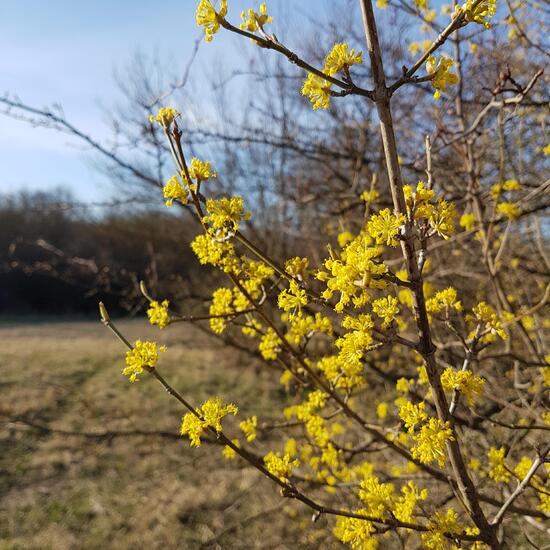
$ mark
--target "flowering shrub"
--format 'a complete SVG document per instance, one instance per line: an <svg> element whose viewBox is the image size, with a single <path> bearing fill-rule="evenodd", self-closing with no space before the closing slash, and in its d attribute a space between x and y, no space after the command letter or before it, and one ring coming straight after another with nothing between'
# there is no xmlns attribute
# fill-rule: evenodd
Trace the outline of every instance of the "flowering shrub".
<svg viewBox="0 0 550 550"><path fill-rule="evenodd" d="M255 206L239 195L216 198L216 184L204 182L217 176L210 163L193 158L188 165L181 137L185 130L185 115L166 107L150 119L163 129L177 170L162 191L169 207L175 202L192 207L203 231L190 243L200 262L223 272L227 284L214 291L207 318L214 333L239 332L266 362L280 371L280 382L295 401L281 412L292 431L278 449L266 449L262 442L262 419L256 414L240 420L240 430L225 424L226 416L238 414L237 407L216 396L197 407L180 394L158 373L156 344L148 342L131 345L116 330L103 308L101 317L129 347L125 372L133 380L146 369L187 409L180 429L194 447L201 445L201 437L208 432L222 445L224 458L246 460L281 488L284 497L297 499L320 515L335 516L333 536L353 548L396 547L400 544L436 549L470 547L502 548L504 520L526 529L540 530L549 513L548 448L542 437L550 428L548 408L549 356L544 354L539 331L550 288L542 284L529 295L513 296L502 276L508 235L523 212L515 201L523 189L517 179L503 179L483 193L468 131L461 132L471 182L466 199L455 203L446 199L433 177L434 152L429 141L426 153L427 180L405 184L398 155L390 98L402 88L429 81L439 100L461 81L460 69L448 55L435 56L462 27L474 22L488 29L496 11L495 1L469 0L456 8L435 42L411 49L420 59L393 84L387 85L371 0L360 0L374 84L373 90L358 86L352 78L350 67L363 63L362 53L341 42L334 45L320 70L302 60L263 28L274 22L265 5L242 14L238 28L228 21L228 3L200 0L196 19L209 42L222 28L250 39L261 47L276 50L308 73L301 91L316 109L330 109L330 99L354 94L376 104L393 206L375 205L380 195L375 189L361 193L366 213L359 232L343 231L316 266L310 257L272 258L246 237L246 224ZM478 290L475 301L457 285L436 288L427 279L432 251L441 245L457 253L467 245L482 257L490 284ZM162 329L181 318L166 301L150 299L149 320ZM415 1L412 8L430 23L437 17L426 1ZM502 395L520 392L519 402L510 409ZM503 357L496 370L483 366L488 357ZM520 338L528 351L519 356L514 338ZM514 104L521 102L528 90L522 89ZM379 9L390 9L389 2L378 2Z"/></svg>

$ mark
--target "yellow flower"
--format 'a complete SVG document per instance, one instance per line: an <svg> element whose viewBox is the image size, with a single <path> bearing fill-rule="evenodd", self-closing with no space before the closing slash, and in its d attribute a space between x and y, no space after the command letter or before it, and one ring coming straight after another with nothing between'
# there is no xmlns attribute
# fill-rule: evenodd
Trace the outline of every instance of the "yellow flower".
<svg viewBox="0 0 550 550"><path fill-rule="evenodd" d="M266 24L272 22L272 17L267 15L267 6L265 2L260 5L260 13L257 13L250 8L246 14L244 11L241 14L241 18L244 22L240 24L240 30L246 30L250 32L255 32L260 29Z"/></svg>
<svg viewBox="0 0 550 550"><path fill-rule="evenodd" d="M490 468L489 473L490 478L497 482L508 482L510 479L510 472L507 470L505 460L505 448L501 447L498 449L491 447L488 453L489 465Z"/></svg>
<svg viewBox="0 0 550 550"><path fill-rule="evenodd" d="M275 360L280 352L280 347L282 342L275 332L272 328L268 328L266 332L262 337L259 344L259 350L263 358L267 360Z"/></svg>
<svg viewBox="0 0 550 550"><path fill-rule="evenodd" d="M388 0L377 0L376 3L377 7L380 9L386 9L388 5Z"/></svg>
<svg viewBox="0 0 550 550"><path fill-rule="evenodd" d="M191 165L189 167L189 175L192 179L201 180L205 180L216 177L216 173L211 167L211 163L202 161L197 158L193 157L191 161Z"/></svg>
<svg viewBox="0 0 550 550"><path fill-rule="evenodd" d="M431 203L435 195L434 191L427 188L426 187L424 182L419 181L414 192L411 186L408 185L404 186L404 192L407 210L409 217L414 218L415 220L428 218L432 213L435 207Z"/></svg>
<svg viewBox="0 0 550 550"><path fill-rule="evenodd" d="M488 20L490 18L496 13L496 0L484 0L475 6L477 0L467 0L464 6L457 6L455 10L455 15L464 12L466 17L466 21L475 22L482 25L488 30L491 26Z"/></svg>
<svg viewBox="0 0 550 550"><path fill-rule="evenodd" d="M360 233L355 239L344 248L339 259L335 258L333 253L329 250L331 257L323 262L327 271L319 271L316 276L320 280L326 282L327 288L321 295L327 301L331 299L336 291L341 294L340 299L334 308L340 313L351 300L356 308L363 307L369 300L368 288L386 288L387 283L379 278L387 271L386 266L377 259L382 254L382 248L378 246L372 246L372 239L367 233Z"/></svg>
<svg viewBox="0 0 550 550"><path fill-rule="evenodd" d="M377 531L372 522L361 519L339 516L336 521L336 525L333 532L336 537L344 543L349 545L352 549L361 550L376 550L378 547L378 539L374 536ZM359 509L353 511L357 514L367 515L367 509ZM387 2L387 0L378 0L378 2Z"/></svg>
<svg viewBox="0 0 550 550"><path fill-rule="evenodd" d="M509 202L503 202L497 205L497 211L510 220L516 220L519 216L521 212L517 205Z"/></svg>
<svg viewBox="0 0 550 550"><path fill-rule="evenodd" d="M354 236L348 231L344 231L346 232L339 233L337 237L338 243L338 245L342 248L354 239Z"/></svg>
<svg viewBox="0 0 550 550"><path fill-rule="evenodd" d="M353 49L348 52L348 44L344 43L336 43L325 59L324 73L330 76L334 76L338 72L354 64L362 63L362 52L356 54ZM310 101L313 105L313 109L323 108L327 109L329 105L331 83L327 80L319 76L308 72L308 76L302 87L301 94L305 96L309 96Z"/></svg>
<svg viewBox="0 0 550 550"><path fill-rule="evenodd" d="M309 96L310 101L313 105L313 109L315 110L319 108L328 109L330 98L328 93L331 83L325 79L318 76L312 73L309 73L307 78L302 87L301 94L305 96Z"/></svg>
<svg viewBox="0 0 550 550"><path fill-rule="evenodd" d="M295 257L290 259L285 262L285 271L291 275L291 276L296 277L301 280L305 277L309 263L308 257Z"/></svg>
<svg viewBox="0 0 550 550"><path fill-rule="evenodd" d="M198 258L201 264L209 264L220 267L226 272L234 272L238 271L236 264L235 250L231 242L227 241L220 241L215 239L210 235L200 234L191 242L191 247Z"/></svg>
<svg viewBox="0 0 550 550"><path fill-rule="evenodd" d="M436 293L434 297L429 299L426 303L427 312L432 314L439 313L444 309L447 314L452 308L459 312L462 310L462 304L457 298L457 293L455 289L449 286L447 289Z"/></svg>
<svg viewBox="0 0 550 550"><path fill-rule="evenodd" d="M485 379L475 376L471 370L456 371L448 366L444 371L441 377L441 381L444 388L446 391L456 390L465 395L471 407L472 406L476 397L482 393L484 387Z"/></svg>
<svg viewBox="0 0 550 550"><path fill-rule="evenodd" d="M447 535L457 535L461 533L463 529L462 525L458 521L458 514L452 509L448 509L445 513L438 511L435 512L434 519L429 522L429 531L422 533L421 538L424 548L431 550L443 550L453 547L448 545Z"/></svg>
<svg viewBox="0 0 550 550"><path fill-rule="evenodd" d="M290 289L285 289L278 295L278 304L279 308L285 311L292 311L291 316L301 313L301 308L308 303L306 291L300 288L298 284L295 280L290 280Z"/></svg>
<svg viewBox="0 0 550 550"><path fill-rule="evenodd" d="M208 215L203 217L203 222L210 224L218 237L218 231L220 236L224 236L227 231L233 232L238 230L240 221L250 219L250 213L245 211L242 197L235 196L230 198L224 197L218 200L210 199L206 201L206 208Z"/></svg>
<svg viewBox="0 0 550 550"><path fill-rule="evenodd" d="M380 402L377 406L376 412L379 419L384 419L387 415L389 409L389 405L385 402Z"/></svg>
<svg viewBox="0 0 550 550"><path fill-rule="evenodd" d="M222 451L222 456L228 460L233 460L237 455L236 451L234 449L227 445L225 445ZM240 443L238 439L233 439L232 442L236 447L240 448Z"/></svg>
<svg viewBox="0 0 550 550"><path fill-rule="evenodd" d="M180 433L189 437L190 441L190 445L198 447L201 443L200 438L204 430L203 423L201 419L191 413L187 413L183 418Z"/></svg>
<svg viewBox="0 0 550 550"><path fill-rule="evenodd" d="M239 426L242 431L245 435L248 442L250 442L256 439L257 416L253 414L253 416L249 418L242 421Z"/></svg>
<svg viewBox="0 0 550 550"><path fill-rule="evenodd" d="M523 456L518 463L514 471L514 472L519 479L522 480L525 478L531 467L533 463L532 459L527 456Z"/></svg>
<svg viewBox="0 0 550 550"><path fill-rule="evenodd" d="M372 216L367 225L368 234L375 240L377 244L385 244L388 246L398 246L399 242L397 237L400 226L405 222L405 217L401 214L395 215L387 208Z"/></svg>
<svg viewBox="0 0 550 550"><path fill-rule="evenodd" d="M411 450L412 456L424 463L430 464L435 460L442 467L445 463L446 459L445 448L447 442L454 439L449 421L444 423L438 418L430 418L413 437L417 444Z"/></svg>
<svg viewBox="0 0 550 550"><path fill-rule="evenodd" d="M405 394L409 392L412 380L409 380L403 377L402 377L397 380L395 387L396 387L396 392L399 393Z"/></svg>
<svg viewBox="0 0 550 550"><path fill-rule="evenodd" d="M428 495L428 491L425 488L419 491L414 482L410 481L406 485L401 488L402 496L397 499L393 509L393 513L398 520L405 522L413 522L413 514L418 502L426 499Z"/></svg>
<svg viewBox="0 0 550 550"><path fill-rule="evenodd" d="M435 89L434 97L437 99L441 97L441 92L446 92L447 85L453 85L458 83L458 77L455 73L449 72L454 63L452 59L445 57L441 57L438 62L434 56L430 56L426 63L426 69L429 75L434 75L431 81L432 85Z"/></svg>
<svg viewBox="0 0 550 550"><path fill-rule="evenodd" d="M158 359L158 351L162 352L166 351L165 346L160 346L157 350L157 345L155 342L141 341L137 339L132 350L126 353L126 366L122 372L124 375L129 377L130 382L134 382L140 380L136 377L144 371L154 369Z"/></svg>
<svg viewBox="0 0 550 550"><path fill-rule="evenodd" d="M292 474L293 469L299 466L299 462L298 459L291 460L291 457L287 454L281 457L279 453L269 452L264 458L264 463L268 471L280 480L285 481L289 479Z"/></svg>
<svg viewBox="0 0 550 550"><path fill-rule="evenodd" d="M362 200L367 203L371 203L377 200L380 196L379 192L375 190L370 190L372 191L364 191L360 196L361 200Z"/></svg>
<svg viewBox="0 0 550 550"><path fill-rule="evenodd" d="M414 404L406 399L400 407L399 415L404 424L405 428L407 428L409 433L413 433L417 425L420 425L428 418L425 412L425 403L421 402L418 404Z"/></svg>
<svg viewBox="0 0 550 550"><path fill-rule="evenodd" d="M472 308L472 314L467 314L466 319L469 323L473 331L473 325L481 325L483 331L488 333L489 335L498 336L505 341L507 337L506 333L502 327L502 323L495 311L491 306L482 301Z"/></svg>
<svg viewBox="0 0 550 550"><path fill-rule="evenodd" d="M208 428L214 429L218 433L222 431L222 419L229 414L237 415L239 409L233 404L223 405L221 398L212 398L203 403L196 413L198 414L186 413L182 419L181 431L181 435L188 435L191 446L200 446L201 443L200 438L203 432Z"/></svg>
<svg viewBox="0 0 550 550"><path fill-rule="evenodd" d="M188 204L187 191L179 180L177 176L173 175L163 188L163 195L166 200L166 206L171 207L174 200L179 200L183 204Z"/></svg>
<svg viewBox="0 0 550 550"><path fill-rule="evenodd" d="M345 68L355 64L362 64L362 52L355 53L355 50L351 49L348 53L348 43L336 43L326 57L323 72L331 76L333 76L340 71Z"/></svg>
<svg viewBox="0 0 550 550"><path fill-rule="evenodd" d="M158 325L162 329L166 327L169 323L169 315L168 313L169 301L165 300L160 303L154 300L150 302L150 306L147 311L147 314L149 318L151 325Z"/></svg>
<svg viewBox="0 0 550 550"><path fill-rule="evenodd" d="M475 227L476 221L475 215L472 213L466 213L461 216L461 217L459 222L460 226L464 228L467 232L471 230Z"/></svg>
<svg viewBox="0 0 550 550"><path fill-rule="evenodd" d="M223 317L217 317L215 316L228 315L234 311L233 304L233 292L227 288L219 288L213 292L211 304L209 310L209 315L214 316L210 320L210 324L212 331L218 334L222 333L226 326L227 319Z"/></svg>
<svg viewBox="0 0 550 550"><path fill-rule="evenodd" d="M437 204L429 218L430 225L437 234L446 240L454 234L455 205L444 200L439 199Z"/></svg>
<svg viewBox="0 0 550 550"><path fill-rule="evenodd" d="M389 295L386 297L375 300L372 304L372 309L375 314L379 317L383 319L382 327L387 328L395 319L399 312L398 301L395 297Z"/></svg>
<svg viewBox="0 0 550 550"><path fill-rule="evenodd" d="M150 122L156 122L165 128L168 128L175 119L181 115L175 108L165 107L167 108L160 108L157 115L151 115L149 118Z"/></svg>
<svg viewBox="0 0 550 550"><path fill-rule="evenodd" d="M550 143L548 143L543 149L543 154L546 156L550 155Z"/></svg>
<svg viewBox="0 0 550 550"><path fill-rule="evenodd" d="M393 506L395 488L393 484L389 483L380 483L377 477L373 476L369 476L368 478L361 482L360 486L359 497L367 506L368 515L379 518L383 517L385 513L391 510Z"/></svg>
<svg viewBox="0 0 550 550"><path fill-rule="evenodd" d="M205 39L208 43L213 39L213 35L218 32L220 25L220 19L224 18L227 14L227 0L221 0L220 4L220 8L217 13L210 0L201 0L196 10L196 21L198 26L204 26Z"/></svg>
<svg viewBox="0 0 550 550"><path fill-rule="evenodd" d="M420 51L425 51L431 46L432 42L429 40L425 40L421 42L415 41L409 44L408 49L410 53L414 56Z"/></svg>
<svg viewBox="0 0 550 550"><path fill-rule="evenodd" d="M503 186L503 190L512 192L519 191L521 188L521 184L515 179L509 179L504 182Z"/></svg>

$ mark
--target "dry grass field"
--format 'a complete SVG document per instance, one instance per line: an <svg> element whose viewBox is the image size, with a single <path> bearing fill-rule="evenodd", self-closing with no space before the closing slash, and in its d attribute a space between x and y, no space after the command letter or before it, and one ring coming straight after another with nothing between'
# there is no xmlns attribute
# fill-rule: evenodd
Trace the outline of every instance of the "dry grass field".
<svg viewBox="0 0 550 550"><path fill-rule="evenodd" d="M196 450L177 435L182 412L177 403L168 397L154 380L146 377L132 385L122 374L124 347L98 322L4 323L0 324L2 356L0 390L0 549L162 548L167 550L178 548L332 548L334 543L323 517L312 527L311 514L297 503L281 498L275 488L254 470L238 461L228 461L221 457L221 446L204 444ZM192 326L174 326L160 333L140 321L128 321L118 324L128 339L155 338L170 347L158 365L168 380L194 402L217 394L240 405L243 417L252 409L268 421L286 398L274 382L273 374L253 369L248 357L227 351Z"/></svg>

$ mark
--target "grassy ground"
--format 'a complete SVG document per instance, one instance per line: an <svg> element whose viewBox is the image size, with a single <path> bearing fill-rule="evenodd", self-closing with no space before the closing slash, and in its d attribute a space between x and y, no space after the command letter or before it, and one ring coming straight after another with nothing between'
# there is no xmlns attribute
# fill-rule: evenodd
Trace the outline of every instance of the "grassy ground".
<svg viewBox="0 0 550 550"><path fill-rule="evenodd" d="M281 498L275 487L242 462L222 459L220 446L205 444L193 450L177 435L183 410L150 378L131 385L121 374L125 349L100 323L80 322L0 324L2 359L0 386L0 549L139 548L331 548L333 543L323 519L312 530L309 512L296 503ZM243 417L252 411L269 420L284 399L270 373L255 371L246 356L219 348L216 343L190 326L174 326L160 334L139 320L118 324L129 340L153 338L170 346L161 359L162 372L178 390L198 403L203 398L219 395L240 405ZM134 434L135 430L158 432L150 435Z"/></svg>

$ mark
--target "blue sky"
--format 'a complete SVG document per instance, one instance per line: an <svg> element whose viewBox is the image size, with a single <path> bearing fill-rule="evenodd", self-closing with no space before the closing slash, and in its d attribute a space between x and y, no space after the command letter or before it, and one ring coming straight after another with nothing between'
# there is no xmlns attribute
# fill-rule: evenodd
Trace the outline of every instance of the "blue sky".
<svg viewBox="0 0 550 550"><path fill-rule="evenodd" d="M108 108L117 98L117 89L113 76L116 69L122 70L136 52L150 53L156 50L184 68L195 41L202 33L193 20L197 0L157 0L153 1L107 0L82 1L66 0L19 0L0 3L0 94L16 94L24 102L41 108L56 102L62 104L67 118L79 128L99 139L109 138L109 130L101 105ZM77 140L45 128L35 128L23 122L0 116L0 193L21 189L45 189L61 185L69 187L81 201L101 200L110 195L111 187L94 168L90 156ZM228 64L236 62L234 50L238 38L221 32L212 44L202 43L193 70L195 78L208 70L208 60L222 51ZM238 20L241 9L259 3L233 0L230 4L232 19ZM296 4L287 0L273 0L270 4L273 14ZM310 2L300 2L300 12L304 9Z"/></svg>

